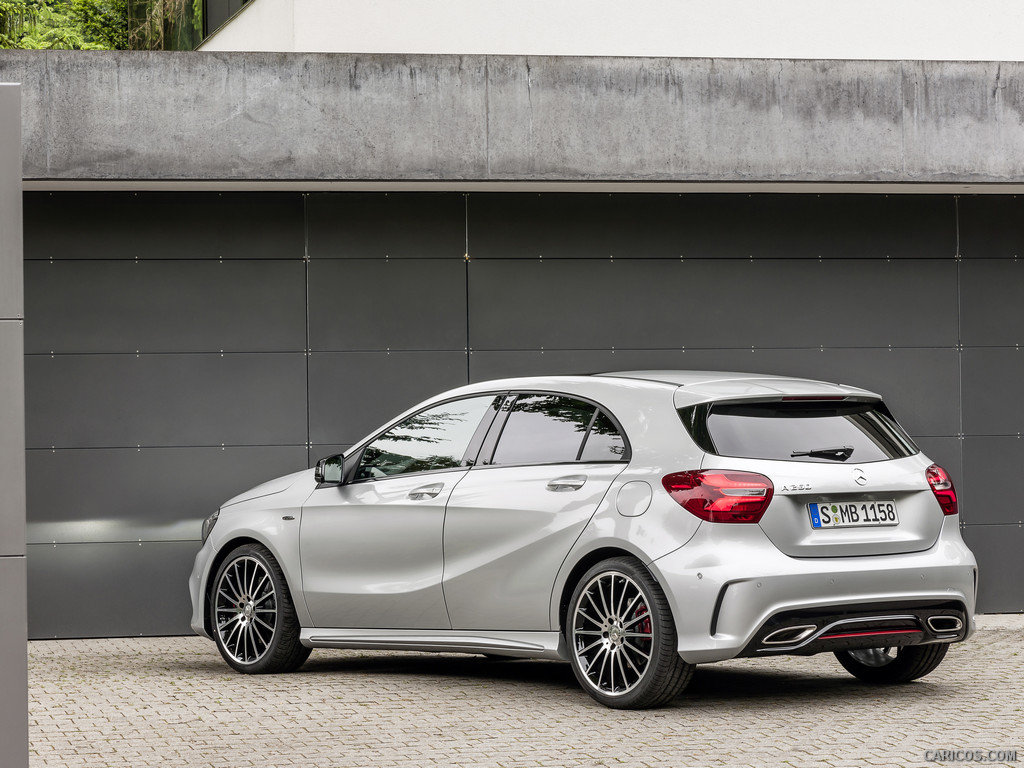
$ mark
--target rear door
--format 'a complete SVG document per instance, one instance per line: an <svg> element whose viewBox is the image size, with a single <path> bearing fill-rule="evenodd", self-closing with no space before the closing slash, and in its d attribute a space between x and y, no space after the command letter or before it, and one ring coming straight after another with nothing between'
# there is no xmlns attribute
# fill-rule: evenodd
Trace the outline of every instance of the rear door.
<svg viewBox="0 0 1024 768"><path fill-rule="evenodd" d="M768 477L774 485L774 496L759 525L768 537L782 552L795 557L858 556L921 551L933 546L941 530L943 514L924 473L931 462L922 455L880 402L800 399L754 403L720 402L706 410L706 438L712 445L701 468L733 469L757 472Z"/></svg>
<svg viewBox="0 0 1024 768"><path fill-rule="evenodd" d="M562 395L523 393L507 401L478 462L456 488L449 499L444 532L444 593L453 629L545 631L550 629L549 608L553 581L566 556L628 460L628 445L617 423L596 404Z"/></svg>

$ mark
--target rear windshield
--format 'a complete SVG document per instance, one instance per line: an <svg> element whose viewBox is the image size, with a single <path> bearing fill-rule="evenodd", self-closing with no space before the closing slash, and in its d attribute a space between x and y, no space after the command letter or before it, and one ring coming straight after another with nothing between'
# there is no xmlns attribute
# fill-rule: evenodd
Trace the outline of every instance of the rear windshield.
<svg viewBox="0 0 1024 768"><path fill-rule="evenodd" d="M708 403L679 410L680 416L696 443L707 452L727 457L832 463L865 463L912 456L919 450L881 402L811 401L744 403Z"/></svg>

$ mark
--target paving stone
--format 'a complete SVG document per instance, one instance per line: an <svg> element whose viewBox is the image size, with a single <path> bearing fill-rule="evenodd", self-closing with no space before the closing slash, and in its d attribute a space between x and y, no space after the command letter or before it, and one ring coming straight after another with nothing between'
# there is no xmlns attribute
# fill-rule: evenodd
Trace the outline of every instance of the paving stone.
<svg viewBox="0 0 1024 768"><path fill-rule="evenodd" d="M987 765L1024 766L1024 615L980 617L978 632L969 642L953 646L943 664L930 675L909 685L870 687L849 676L830 655L739 660L699 667L689 688L667 708L646 712L619 712L598 706L578 687L567 664L545 661L490 662L478 656L317 650L298 673L276 676L242 676L229 671L210 640L192 637L36 641L29 644L30 768L184 768L192 765L225 768L343 768L448 766L482 768L755 767L836 768L871 765L919 768L944 764L925 761L926 750L1017 750L1019 762Z"/></svg>

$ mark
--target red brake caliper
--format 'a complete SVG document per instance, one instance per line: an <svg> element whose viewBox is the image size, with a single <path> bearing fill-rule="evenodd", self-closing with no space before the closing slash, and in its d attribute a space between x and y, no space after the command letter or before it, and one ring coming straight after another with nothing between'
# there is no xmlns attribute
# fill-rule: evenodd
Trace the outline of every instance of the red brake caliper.
<svg viewBox="0 0 1024 768"><path fill-rule="evenodd" d="M652 632L652 627L650 618L648 616L641 621L637 622L636 627L637 632L650 635ZM648 614L648 610L646 604L641 604L636 610L633 617L634 619Z"/></svg>

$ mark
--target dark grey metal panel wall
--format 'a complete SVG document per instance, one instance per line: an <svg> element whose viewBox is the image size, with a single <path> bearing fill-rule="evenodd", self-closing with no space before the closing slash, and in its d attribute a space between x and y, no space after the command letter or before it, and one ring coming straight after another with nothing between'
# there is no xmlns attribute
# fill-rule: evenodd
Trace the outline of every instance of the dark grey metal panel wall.
<svg viewBox="0 0 1024 768"><path fill-rule="evenodd" d="M26 351L28 428L30 629L33 637L188 632L186 577L198 543L199 522L225 499L263 480L307 466L311 461L350 445L384 418L433 393L467 381L465 199L462 195L382 195L57 193L26 195ZM75 610L55 610L69 602Z"/></svg>
<svg viewBox="0 0 1024 768"><path fill-rule="evenodd" d="M189 610L185 580L197 548L200 521L227 498L263 479L307 466L306 281L304 205L302 195L256 194L26 194L26 382L29 497L28 566L30 632L33 637L187 633Z"/></svg>
<svg viewBox="0 0 1024 768"><path fill-rule="evenodd" d="M186 632L188 610L184 584L202 518L233 493L350 445L386 418L439 390L474 380L517 374L662 367L787 373L852 383L882 391L925 450L959 478L966 535L982 562L981 609L1024 610L1020 559L1010 555L1024 543L1019 511L1007 503L1014 468L1024 456L1024 412L1013 395L1024 368L1018 347L1023 282L1016 259L1018 202L1008 197L887 196L366 193L280 194L68 194L26 195L26 244L30 625L33 636ZM78 613L50 610L60 596L85 606Z"/></svg>
<svg viewBox="0 0 1024 768"><path fill-rule="evenodd" d="M1024 407L1021 403L1020 390L1024 366L1020 345L1024 342L1024 317L1019 309L1024 305L1024 267L1018 260L1024 253L1024 231L1019 224L1024 213L1024 200L1014 196L958 198L959 247L961 280L960 307L962 374L963 492L967 511L965 537L981 561L981 608L993 611L1024 611L1024 524L1024 510L1014 500L1013 488L1023 460Z"/></svg>
<svg viewBox="0 0 1024 768"><path fill-rule="evenodd" d="M212 193L198 196L176 193L131 193L62 192L29 194L24 212L25 231L32 237L24 252L27 260L72 259L150 259L163 260L284 258L301 259L304 235L303 202L301 195L281 193L238 194Z"/></svg>
<svg viewBox="0 0 1024 768"><path fill-rule="evenodd" d="M309 259L309 308L310 330L309 387L310 437L313 458L328 455L355 442L383 421L430 395L467 382L466 281L466 198L460 194L324 194L312 194L306 198Z"/></svg>

